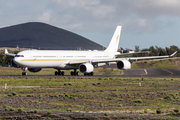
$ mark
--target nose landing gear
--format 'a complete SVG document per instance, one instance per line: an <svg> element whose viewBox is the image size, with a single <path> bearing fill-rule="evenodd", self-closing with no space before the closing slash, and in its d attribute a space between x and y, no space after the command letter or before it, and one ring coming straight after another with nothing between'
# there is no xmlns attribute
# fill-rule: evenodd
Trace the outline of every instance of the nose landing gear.
<svg viewBox="0 0 180 120"><path fill-rule="evenodd" d="M24 68L20 68L23 70L22 75L25 76L27 75L27 71L26 73L27 67L22 67Z"/></svg>

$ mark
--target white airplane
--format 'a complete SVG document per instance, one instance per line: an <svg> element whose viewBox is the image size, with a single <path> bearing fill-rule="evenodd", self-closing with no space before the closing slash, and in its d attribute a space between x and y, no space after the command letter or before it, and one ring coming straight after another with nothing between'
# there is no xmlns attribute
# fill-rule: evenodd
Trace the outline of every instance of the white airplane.
<svg viewBox="0 0 180 120"><path fill-rule="evenodd" d="M93 72L94 68L107 64L109 64L109 62L116 62L117 64L117 68L120 69L130 69L131 67L131 63L133 60L144 59L162 58L166 58L174 56L176 52L169 56L160 56L140 57L120 58L116 58L116 56L121 55L125 55L118 52L117 52L121 30L121 26L117 26L117 27L109 45L106 50L102 51L85 51L55 50L30 50L22 51L16 54L14 54L8 53L7 49L5 49L5 55L12 56L14 57L11 63L13 67L21 68L23 70L22 75L27 75L26 69L27 69L31 72L38 72L43 68L53 68L58 70L56 72L55 70L55 75L64 75L64 72L60 70L68 70L73 69L75 70L70 73L72 76L78 76L79 74L77 71L77 69L86 76L93 76Z"/></svg>

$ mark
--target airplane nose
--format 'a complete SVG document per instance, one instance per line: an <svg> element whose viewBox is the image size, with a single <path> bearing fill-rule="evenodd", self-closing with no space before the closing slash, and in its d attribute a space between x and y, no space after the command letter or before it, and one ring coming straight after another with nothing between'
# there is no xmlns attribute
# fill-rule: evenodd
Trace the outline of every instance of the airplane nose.
<svg viewBox="0 0 180 120"><path fill-rule="evenodd" d="M13 58L12 62L13 61L15 64L16 62L16 58Z"/></svg>
<svg viewBox="0 0 180 120"><path fill-rule="evenodd" d="M18 58L14 57L13 60L14 63L16 64L20 63L19 62Z"/></svg>
<svg viewBox="0 0 180 120"><path fill-rule="evenodd" d="M17 63L15 58L14 57L11 63L11 67L12 66L16 68L20 67L19 66L18 63Z"/></svg>

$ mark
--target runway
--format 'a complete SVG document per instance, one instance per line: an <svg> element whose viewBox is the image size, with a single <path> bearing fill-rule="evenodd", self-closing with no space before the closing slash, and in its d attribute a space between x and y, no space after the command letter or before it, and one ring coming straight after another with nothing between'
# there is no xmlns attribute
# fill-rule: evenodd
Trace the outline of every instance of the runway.
<svg viewBox="0 0 180 120"><path fill-rule="evenodd" d="M126 70L124 71L124 75L121 76L124 77L180 77L180 69L129 69L131 70Z"/></svg>
<svg viewBox="0 0 180 120"><path fill-rule="evenodd" d="M130 69L128 70L124 70L124 74L122 75L102 75L86 76L81 75L79 76L72 76L75 77L168 77L179 78L180 76L180 69ZM9 77L7 76L12 77L72 77L69 75L60 76L50 75L29 75L25 76L19 75L0 75L0 77Z"/></svg>

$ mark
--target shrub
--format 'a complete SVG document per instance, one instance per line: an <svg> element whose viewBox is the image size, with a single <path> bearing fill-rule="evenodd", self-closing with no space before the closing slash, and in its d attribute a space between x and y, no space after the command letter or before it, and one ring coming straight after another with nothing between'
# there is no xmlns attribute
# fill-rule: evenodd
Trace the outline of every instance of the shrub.
<svg viewBox="0 0 180 120"><path fill-rule="evenodd" d="M15 111L15 109L14 108L10 108L9 111Z"/></svg>
<svg viewBox="0 0 180 120"><path fill-rule="evenodd" d="M142 103L142 100L140 99L136 100L133 101L136 103Z"/></svg>
<svg viewBox="0 0 180 120"><path fill-rule="evenodd" d="M67 94L65 94L65 97L69 97L69 95Z"/></svg>
<svg viewBox="0 0 180 120"><path fill-rule="evenodd" d="M174 109L174 112L178 113L179 111L179 109Z"/></svg>
<svg viewBox="0 0 180 120"><path fill-rule="evenodd" d="M147 109L146 110L145 108L144 113L147 113Z"/></svg>
<svg viewBox="0 0 180 120"><path fill-rule="evenodd" d="M88 106L89 105L84 104L84 108L85 110Z"/></svg>
<svg viewBox="0 0 180 120"><path fill-rule="evenodd" d="M74 96L71 96L68 98L73 99L74 99Z"/></svg>
<svg viewBox="0 0 180 120"><path fill-rule="evenodd" d="M100 92L103 92L103 90L100 90Z"/></svg>
<svg viewBox="0 0 180 120"><path fill-rule="evenodd" d="M164 96L164 99L169 100L172 98L170 96L166 96L165 98Z"/></svg>
<svg viewBox="0 0 180 120"><path fill-rule="evenodd" d="M38 110L34 110L34 113L38 113Z"/></svg>
<svg viewBox="0 0 180 120"><path fill-rule="evenodd" d="M17 112L23 112L24 111L23 108L21 108L17 110L19 111Z"/></svg>
<svg viewBox="0 0 180 120"><path fill-rule="evenodd" d="M103 115L108 116L108 114L106 113Z"/></svg>
<svg viewBox="0 0 180 120"><path fill-rule="evenodd" d="M49 111L49 112L46 113L49 114L49 115L53 113Z"/></svg>
<svg viewBox="0 0 180 120"><path fill-rule="evenodd" d="M69 82L68 85L72 86L71 82L70 84Z"/></svg>
<svg viewBox="0 0 180 120"><path fill-rule="evenodd" d="M118 107L122 107L122 104L119 104Z"/></svg>
<svg viewBox="0 0 180 120"><path fill-rule="evenodd" d="M156 112L157 114L161 114L163 112L159 109L157 109Z"/></svg>
<svg viewBox="0 0 180 120"><path fill-rule="evenodd" d="M14 96L12 94L8 94L9 98L10 97Z"/></svg>
<svg viewBox="0 0 180 120"><path fill-rule="evenodd" d="M72 112L72 110L68 108L65 110L68 112Z"/></svg>
<svg viewBox="0 0 180 120"><path fill-rule="evenodd" d="M54 97L54 95L49 95L50 98Z"/></svg>
<svg viewBox="0 0 180 120"><path fill-rule="evenodd" d="M3 108L8 108L8 106L7 105L3 105Z"/></svg>
<svg viewBox="0 0 180 120"><path fill-rule="evenodd" d="M114 89L114 91L118 91L118 89Z"/></svg>
<svg viewBox="0 0 180 120"><path fill-rule="evenodd" d="M42 96L38 94L39 95L35 95L36 98L41 98Z"/></svg>
<svg viewBox="0 0 180 120"><path fill-rule="evenodd" d="M13 92L12 95L15 96L18 94L15 92Z"/></svg>
<svg viewBox="0 0 180 120"><path fill-rule="evenodd" d="M102 78L98 78L98 80L102 80Z"/></svg>
<svg viewBox="0 0 180 120"><path fill-rule="evenodd" d="M95 86L97 84L93 83L91 84Z"/></svg>
<svg viewBox="0 0 180 120"><path fill-rule="evenodd" d="M31 110L30 113L34 113L35 112Z"/></svg>

